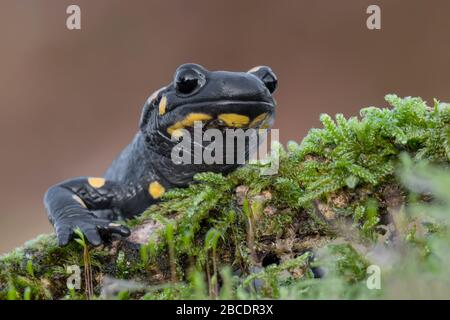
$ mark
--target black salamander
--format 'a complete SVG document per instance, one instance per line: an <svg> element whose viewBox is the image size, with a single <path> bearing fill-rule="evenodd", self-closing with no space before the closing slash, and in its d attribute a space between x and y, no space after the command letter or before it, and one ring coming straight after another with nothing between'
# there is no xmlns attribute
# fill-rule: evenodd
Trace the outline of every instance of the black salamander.
<svg viewBox="0 0 450 320"><path fill-rule="evenodd" d="M113 235L128 236L131 232L125 227L113 221L130 218L141 213L150 205L160 200L165 191L173 187L183 187L189 184L196 173L209 171L226 173L236 168L239 164L176 164L171 159L171 151L178 142L175 138L182 129L191 129L196 121L201 121L205 128L216 128L223 132L227 128L267 128L271 126L275 115L275 102L272 95L277 86L277 77L269 67L261 66L245 72L209 71L197 64L183 64L176 70L173 82L152 94L144 104L138 132L131 143L124 149L102 177L79 177L64 181L51 187L46 193L44 201L50 221L55 229L59 245L65 245L72 239L75 228L80 228L92 245L99 245Z"/></svg>

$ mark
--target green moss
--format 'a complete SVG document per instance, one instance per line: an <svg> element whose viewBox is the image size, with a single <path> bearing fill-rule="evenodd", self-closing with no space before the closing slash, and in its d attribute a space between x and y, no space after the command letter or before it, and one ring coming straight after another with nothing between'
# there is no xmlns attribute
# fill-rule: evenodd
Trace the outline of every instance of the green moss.
<svg viewBox="0 0 450 320"><path fill-rule="evenodd" d="M448 167L450 156L450 106L435 101L432 108L419 98L400 98L390 94L386 99L392 108L362 108L359 118L345 119L340 113L333 119L327 115L321 115L323 129L312 129L301 143L289 142L286 149L277 144L271 161L279 161L279 173L271 176L261 175L262 164L246 165L225 177L219 174L203 173L195 176L196 183L187 188L171 190L164 197L164 202L151 207L139 217L125 223L132 227L139 227L151 221L161 225L146 245L137 245L125 240L106 247L89 248L95 296L100 296L102 276L128 280L122 289L108 296L123 299L241 298L355 298L388 297L391 282L383 282L388 289L382 291L370 290L366 287L367 267L371 264L391 259L405 263L413 261L415 267L426 271L439 270L438 279L448 275L434 257L447 258L450 252L442 249L444 239L448 239L448 215L450 182ZM83 290L73 291L66 288L66 265L84 266L82 248L75 243L60 249L56 244L54 236L47 234L0 258L0 299L85 298ZM383 277L399 276L387 265ZM326 275L321 279L315 278L319 270ZM429 203L433 199L441 199L439 203Z"/></svg>

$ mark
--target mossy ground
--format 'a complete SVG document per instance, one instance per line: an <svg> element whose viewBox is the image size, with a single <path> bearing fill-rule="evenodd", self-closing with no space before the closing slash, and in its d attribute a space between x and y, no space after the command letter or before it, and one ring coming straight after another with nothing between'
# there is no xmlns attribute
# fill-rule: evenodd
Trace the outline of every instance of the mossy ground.
<svg viewBox="0 0 450 320"><path fill-rule="evenodd" d="M280 298L284 299L319 298L450 298L450 234L447 229L450 222L450 174L448 168L450 157L450 107L436 101L431 108L419 98L400 98L388 95L389 108L364 108L360 117L345 118L338 114L334 120L325 114L321 118L324 128L311 130L300 144L290 142L285 149L277 144L271 161L279 160L279 174L267 176L261 175L262 165L247 165L226 176L210 173L196 175L196 181L189 188L170 191L160 204L150 207L141 217L125 223L134 228L132 238L96 248L86 246L82 237L65 248L57 247L54 235L43 235L0 258L0 299L75 299L98 298L138 299L229 298ZM66 283L68 277L67 266L81 266L82 290L68 290ZM371 276L381 270L381 289L370 289Z"/></svg>

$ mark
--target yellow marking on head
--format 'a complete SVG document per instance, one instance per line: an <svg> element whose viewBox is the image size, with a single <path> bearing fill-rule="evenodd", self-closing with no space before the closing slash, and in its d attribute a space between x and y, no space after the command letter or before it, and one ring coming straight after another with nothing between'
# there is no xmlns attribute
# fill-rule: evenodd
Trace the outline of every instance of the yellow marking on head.
<svg viewBox="0 0 450 320"><path fill-rule="evenodd" d="M258 130L258 134L260 135L264 135L268 133L268 132L267 128L259 128Z"/></svg>
<svg viewBox="0 0 450 320"><path fill-rule="evenodd" d="M182 129L186 127L192 126L196 121L200 121L211 120L212 118L210 115L202 113L189 113L185 118L180 121L177 122L168 128L167 131L171 136L176 130L180 131L182 131L177 129Z"/></svg>
<svg viewBox="0 0 450 320"><path fill-rule="evenodd" d="M73 195L72 198L79 203L82 207L87 208L86 204L84 202L79 196L75 195Z"/></svg>
<svg viewBox="0 0 450 320"><path fill-rule="evenodd" d="M184 132L183 129L177 129L173 131L171 135L171 137L177 139L183 136Z"/></svg>
<svg viewBox="0 0 450 320"><path fill-rule="evenodd" d="M252 128L257 126L258 125L267 117L267 113L263 113L254 118L249 126L250 127Z"/></svg>
<svg viewBox="0 0 450 320"><path fill-rule="evenodd" d="M222 114L218 116L218 119L222 120L228 126L232 127L236 127L238 128L248 124L250 120L248 116L232 113L225 113L227 114Z"/></svg>
<svg viewBox="0 0 450 320"><path fill-rule="evenodd" d="M88 178L88 184L95 188L99 188L103 187L105 183L105 179L103 178L97 178L92 177Z"/></svg>
<svg viewBox="0 0 450 320"><path fill-rule="evenodd" d="M165 188L157 181L153 181L155 182L150 183L148 190L149 194L155 199L157 199L161 197L165 192Z"/></svg>
<svg viewBox="0 0 450 320"><path fill-rule="evenodd" d="M159 115L164 115L166 111L167 103L167 97L165 96L164 95L161 99L161 100L158 107L159 109Z"/></svg>

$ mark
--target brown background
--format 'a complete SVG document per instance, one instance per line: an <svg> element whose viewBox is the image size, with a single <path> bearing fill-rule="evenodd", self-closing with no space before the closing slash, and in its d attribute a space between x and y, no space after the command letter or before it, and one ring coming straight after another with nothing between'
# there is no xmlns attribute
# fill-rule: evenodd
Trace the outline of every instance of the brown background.
<svg viewBox="0 0 450 320"><path fill-rule="evenodd" d="M64 179L81 175L101 175L122 147L129 142L136 130L142 104L152 91L171 81L174 70L180 63L197 62L208 68L245 71L254 66L264 64L271 66L281 81L276 95L278 110L276 125L284 142L290 139L300 140L310 127L317 126L320 113L355 115L361 106L384 105L383 96L391 91L400 95L419 95L430 101L433 97L450 101L449 81L450 67L450 1L391 1L299 1L230 1L124 1L101 0L91 1L74 1L49 0L29 1L1 0L0 8L0 252L4 252L43 232L51 231L42 202L43 194L50 185ZM82 31L70 31L65 28L66 8L71 2L80 5L82 12ZM382 31L369 31L366 27L366 9L369 4L379 4L382 9Z"/></svg>

